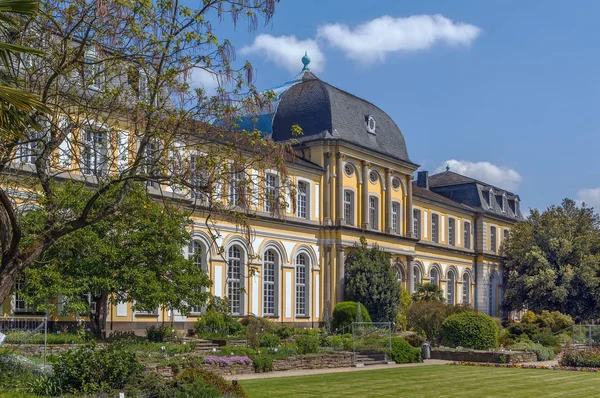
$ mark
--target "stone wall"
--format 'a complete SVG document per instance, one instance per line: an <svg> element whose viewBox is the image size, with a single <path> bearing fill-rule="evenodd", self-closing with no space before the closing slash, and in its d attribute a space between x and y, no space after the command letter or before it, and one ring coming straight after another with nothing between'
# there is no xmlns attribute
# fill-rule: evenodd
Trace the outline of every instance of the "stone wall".
<svg viewBox="0 0 600 398"><path fill-rule="evenodd" d="M462 351L431 349L431 359L436 359L452 361L469 362L505 363L516 363L533 362L537 361L536 354L532 352L516 351L493 352L487 351L466 350Z"/></svg>
<svg viewBox="0 0 600 398"><path fill-rule="evenodd" d="M310 356L297 356L273 360L273 371L279 371L303 369L318 369L333 368L348 367L352 366L353 357L351 353L340 353L342 354ZM201 364L200 367L220 375L234 375L254 373L254 369L252 364L241 364ZM171 367L165 366L159 366L146 369L149 371L153 371L157 372L166 378L171 378L175 375Z"/></svg>

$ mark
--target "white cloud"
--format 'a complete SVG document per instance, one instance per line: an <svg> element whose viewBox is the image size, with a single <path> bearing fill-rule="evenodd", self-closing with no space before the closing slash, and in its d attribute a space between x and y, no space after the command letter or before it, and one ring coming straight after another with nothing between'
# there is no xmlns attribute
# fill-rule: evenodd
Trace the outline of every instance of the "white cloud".
<svg viewBox="0 0 600 398"><path fill-rule="evenodd" d="M196 68L191 72L190 82L190 86L196 88L203 88L208 95L212 95L216 93L216 91L219 86L219 78L218 74L209 71L201 68Z"/></svg>
<svg viewBox="0 0 600 398"><path fill-rule="evenodd" d="M516 170L503 166L498 166L488 162L472 162L468 161L451 159L444 162L433 172L436 173L445 171L446 166L450 166L450 171L470 177L506 190L513 191L517 189L522 179L520 175Z"/></svg>
<svg viewBox="0 0 600 398"><path fill-rule="evenodd" d="M590 189L583 189L578 192L576 201L580 205L584 203L589 207L593 207L596 212L600 212L600 188L592 188Z"/></svg>
<svg viewBox="0 0 600 398"><path fill-rule="evenodd" d="M289 71L296 74L302 70L303 65L301 60L306 50L311 60L309 67L312 71L319 72L323 71L325 63L325 56L321 51L317 42L313 39L299 40L294 36L281 36L277 37L266 34L259 34L251 45L243 47L240 51L243 55L252 54L256 54L263 55L268 61L273 62L285 68Z"/></svg>
<svg viewBox="0 0 600 398"><path fill-rule="evenodd" d="M327 24L319 27L317 36L326 40L332 45L341 49L350 58L366 64L384 60L387 54L393 52L423 50L428 49L438 42L443 42L450 45L469 45L478 37L482 30L476 26L460 22L455 22L443 16L439 15L417 15L404 18L394 18L390 16L382 16L352 28L342 24Z"/></svg>

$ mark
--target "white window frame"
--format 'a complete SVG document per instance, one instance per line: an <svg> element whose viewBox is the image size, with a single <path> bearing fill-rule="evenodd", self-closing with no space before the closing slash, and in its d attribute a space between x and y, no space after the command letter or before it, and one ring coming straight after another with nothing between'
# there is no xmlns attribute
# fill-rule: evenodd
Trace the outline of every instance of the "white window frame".
<svg viewBox="0 0 600 398"><path fill-rule="evenodd" d="M493 225L491 226L490 227L490 251L496 253L497 251L497 227Z"/></svg>
<svg viewBox="0 0 600 398"><path fill-rule="evenodd" d="M91 176L104 175L108 174L110 166L110 148L111 134L110 130L98 125L91 124L80 130L80 134L84 135L83 139L79 138L81 143L80 147L83 153L80 153L81 171L82 175ZM105 137L103 141L97 139L101 136ZM98 147L100 143L102 146Z"/></svg>
<svg viewBox="0 0 600 398"><path fill-rule="evenodd" d="M413 223L412 227L413 233L415 238L420 239L422 238L422 210L419 208L414 208L413 206ZM415 216L416 213L419 216Z"/></svg>
<svg viewBox="0 0 600 398"><path fill-rule="evenodd" d="M392 203L391 216L391 231L397 234L400 234L401 230L401 214L402 208L401 203L397 201L393 201ZM394 211L394 208L396 208L396 211Z"/></svg>
<svg viewBox="0 0 600 398"><path fill-rule="evenodd" d="M311 265L310 257L307 253L301 252L296 255L294 260L295 264L294 266L295 272L295 313L297 317L310 317L310 291ZM298 270L303 268L304 279L302 279L302 275ZM300 264L299 260L302 258L305 260L305 264ZM300 306L304 307L304 311L300 311Z"/></svg>
<svg viewBox="0 0 600 398"><path fill-rule="evenodd" d="M264 208L265 212L276 213L278 209L277 206L279 201L280 189L280 180L279 176L275 173L271 172L266 172L264 180Z"/></svg>
<svg viewBox="0 0 600 398"><path fill-rule="evenodd" d="M452 246L456 246L456 218L452 217L448 217L448 245Z"/></svg>
<svg viewBox="0 0 600 398"><path fill-rule="evenodd" d="M311 185L309 181L303 180L298 179L297 184L297 189L296 212L296 217L304 219L310 219L310 214L311 189ZM301 188L302 184L305 188L305 190L302 194ZM301 206L302 198L304 198L304 207Z"/></svg>
<svg viewBox="0 0 600 398"><path fill-rule="evenodd" d="M269 248L264 252L263 259L263 316L275 317L278 316L278 299L279 283L278 285L280 264L281 259L278 251L273 248ZM271 303L269 300L269 295L272 294ZM272 311L269 307L272 303ZM268 291L269 286L272 290Z"/></svg>
<svg viewBox="0 0 600 398"><path fill-rule="evenodd" d="M470 221L464 221L463 223L464 235L463 240L463 244L464 248L471 249L471 225Z"/></svg>
<svg viewBox="0 0 600 398"><path fill-rule="evenodd" d="M346 188L344 190L344 217L345 225L353 226L356 225L355 220L355 190ZM347 200L349 196L350 200Z"/></svg>
<svg viewBox="0 0 600 398"><path fill-rule="evenodd" d="M441 273L440 269L436 266L432 266L432 267L429 272L429 279L431 284L436 284L434 285L440 286L441 278ZM435 273L435 276L432 275Z"/></svg>
<svg viewBox="0 0 600 398"><path fill-rule="evenodd" d="M430 235L431 242L438 243L440 243L440 215L437 213L432 212L431 215L431 228ZM434 232L434 226L435 224L435 235ZM434 223L434 219L437 221Z"/></svg>
<svg viewBox="0 0 600 398"><path fill-rule="evenodd" d="M446 291L447 299L447 303L451 305L456 304L456 295L457 281L456 274L453 269L451 269L447 271L447 282L446 280L447 288L447 293Z"/></svg>
<svg viewBox="0 0 600 398"><path fill-rule="evenodd" d="M422 272L421 267L415 264L413 266L413 279L414 289L416 289L418 285L421 285L422 283L423 276Z"/></svg>
<svg viewBox="0 0 600 398"><path fill-rule="evenodd" d="M201 268L204 272L208 272L207 258L208 254L206 245L198 239L192 239L189 243L187 249L187 258L192 260L195 266ZM190 315L196 315L204 313L204 306L190 306ZM202 292L206 292L206 287L202 287L201 290Z"/></svg>
<svg viewBox="0 0 600 398"><path fill-rule="evenodd" d="M380 212L380 201L378 195L369 195L368 210L369 228L372 230L379 230ZM373 203L376 206L372 206Z"/></svg>
<svg viewBox="0 0 600 398"><path fill-rule="evenodd" d="M231 314L234 316L244 316L244 304L243 295L241 290L244 286L245 251L239 244L233 244L228 248L227 267L227 296L229 300ZM233 268L234 267L240 268L237 273Z"/></svg>
<svg viewBox="0 0 600 398"><path fill-rule="evenodd" d="M464 271L462 281L463 286L462 297L462 304L470 304L471 290L471 277L469 273Z"/></svg>

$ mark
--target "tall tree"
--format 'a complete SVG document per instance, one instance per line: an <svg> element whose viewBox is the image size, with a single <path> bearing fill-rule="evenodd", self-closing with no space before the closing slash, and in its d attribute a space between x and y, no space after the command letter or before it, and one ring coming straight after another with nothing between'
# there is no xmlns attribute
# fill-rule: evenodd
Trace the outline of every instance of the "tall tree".
<svg viewBox="0 0 600 398"><path fill-rule="evenodd" d="M0 241L2 252L0 267L0 303L9 294L18 276L60 238L102 220L118 211L135 181L145 181L156 196L167 196L179 201L190 212L200 208L215 236L216 217L247 226L251 205L262 192L249 189L250 183L262 184L262 173L255 177L252 170L277 169L283 182L287 181L284 157L293 157L288 146L275 143L250 126L242 126L238 117L270 106L271 93L258 94L252 85L253 69L249 63L234 64L234 49L229 41L216 36L213 22L230 15L233 25L246 18L250 29L256 28L260 17L268 23L273 16L276 0L209 0L188 6L177 0L157 1L43 0L35 17L24 22L20 33L14 35L14 44L43 49L43 53L21 58L18 67L17 87L37 94L49 112L35 114L35 123L42 127L39 132L22 125L21 134L2 134L0 150ZM94 192L78 211L67 211L68 199L58 193L60 182L73 178ZM25 242L18 215L20 207L42 206L44 219L39 230ZM208 93L199 81L216 80L219 86L215 93ZM239 194L226 199L226 187L232 185Z"/></svg>
<svg viewBox="0 0 600 398"><path fill-rule="evenodd" d="M366 238L361 237L360 243L351 250L347 256L345 267L345 300L358 302L365 306L374 322L395 322L400 305L401 293L401 284L397 281L396 271L390 261L390 254L384 252L376 245L368 249Z"/></svg>
<svg viewBox="0 0 600 398"><path fill-rule="evenodd" d="M206 271L199 268L193 258L186 259L181 250L189 242L188 217L173 207L159 203L147 196L145 187L138 183L129 191L119 211L94 224L81 229L61 238L32 265L25 272L25 295L29 304L39 309L52 310L54 300L58 297L61 315L82 315L90 318L93 332L99 337L104 336L109 303L126 302L133 303L136 310L151 312L162 306L188 314L191 306L205 305L209 294L203 289L211 285ZM88 190L80 190L74 183L66 182L59 191L61 195L69 195L72 210L79 211L93 193ZM45 219L42 208L24 214L27 233L40 229L39 222Z"/></svg>
<svg viewBox="0 0 600 398"><path fill-rule="evenodd" d="M600 317L600 217L590 208L583 206L579 207L573 200L565 199L560 206L552 206L543 212L534 209L527 220L517 223L512 230L503 248L507 282L503 304L507 310L519 310L525 307L538 313L543 310L558 311L570 315L580 321Z"/></svg>

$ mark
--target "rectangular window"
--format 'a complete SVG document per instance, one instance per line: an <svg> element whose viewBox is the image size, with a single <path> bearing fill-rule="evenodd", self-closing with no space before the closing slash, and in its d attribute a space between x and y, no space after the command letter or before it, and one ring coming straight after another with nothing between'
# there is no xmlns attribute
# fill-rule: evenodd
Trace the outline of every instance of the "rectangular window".
<svg viewBox="0 0 600 398"><path fill-rule="evenodd" d="M413 233L415 238L420 239L421 239L421 211L418 209L413 209Z"/></svg>
<svg viewBox="0 0 600 398"><path fill-rule="evenodd" d="M470 249L471 237L471 224L468 222L464 222L464 247L468 249Z"/></svg>
<svg viewBox="0 0 600 398"><path fill-rule="evenodd" d="M91 314L95 314L96 312L96 302L91 300L93 299L92 298L91 293L87 293L83 295L84 300L87 302L90 308Z"/></svg>
<svg viewBox="0 0 600 398"><path fill-rule="evenodd" d="M431 241L437 243L439 243L439 227L438 229L439 221L439 215L437 214L432 214L431 217Z"/></svg>
<svg viewBox="0 0 600 398"><path fill-rule="evenodd" d="M101 90L104 85L104 73L102 63L99 59L95 50L91 49L86 52L85 61L84 71L84 75L85 83L88 84L91 89L96 90Z"/></svg>
<svg viewBox="0 0 600 398"><path fill-rule="evenodd" d="M15 312L28 312L29 310L26 304L25 297L24 299L25 280L22 278L17 279L14 291L15 301Z"/></svg>
<svg viewBox="0 0 600 398"><path fill-rule="evenodd" d="M344 216L346 225L354 225L354 193L349 190L344 190Z"/></svg>
<svg viewBox="0 0 600 398"><path fill-rule="evenodd" d="M157 157L157 145L152 142L148 142L145 149L144 168L144 172L149 179L145 182L147 187L151 187L158 188L158 184L150 178L156 175L156 170L155 170L157 163L156 161Z"/></svg>
<svg viewBox="0 0 600 398"><path fill-rule="evenodd" d="M229 187L229 204L233 206L237 206L241 205L242 201L243 186L242 182L244 177L243 172L239 171L233 171L231 177L231 181Z"/></svg>
<svg viewBox="0 0 600 398"><path fill-rule="evenodd" d="M397 234L401 233L400 232L400 219L399 221L400 213L400 204L396 202L395 202L393 203L392 204L392 231Z"/></svg>
<svg viewBox="0 0 600 398"><path fill-rule="evenodd" d="M454 246L455 246L455 222L456 222L454 218L449 218L448 221L448 241L449 245Z"/></svg>
<svg viewBox="0 0 600 398"><path fill-rule="evenodd" d="M516 215L515 199L510 199L508 202L510 210L512 211L512 213Z"/></svg>
<svg viewBox="0 0 600 398"><path fill-rule="evenodd" d="M276 212L277 202L279 198L278 187L278 177L273 174L266 174L265 179L265 212Z"/></svg>
<svg viewBox="0 0 600 398"><path fill-rule="evenodd" d="M20 144L18 152L19 156L19 162L27 164L36 164L37 156L40 152L42 148L42 133L38 131L34 130L27 131L27 136L22 144Z"/></svg>
<svg viewBox="0 0 600 398"><path fill-rule="evenodd" d="M296 315L303 316L308 316L307 308L307 267L308 263L305 255L301 254L297 256L296 263Z"/></svg>
<svg viewBox="0 0 600 398"><path fill-rule="evenodd" d="M139 99L147 103L149 102L149 101L148 78L145 72L140 70L139 72L138 91Z"/></svg>
<svg viewBox="0 0 600 398"><path fill-rule="evenodd" d="M207 201L207 193L209 189L209 183L206 175L206 171L202 169L203 162L202 161L202 156L198 155L191 155L190 160L190 179L191 197L203 201Z"/></svg>
<svg viewBox="0 0 600 398"><path fill-rule="evenodd" d="M107 160L108 156L108 135L105 131L101 131L89 129L81 132L83 138L81 159L82 161L82 173L86 175L94 175L103 174L106 170L108 164Z"/></svg>
<svg viewBox="0 0 600 398"><path fill-rule="evenodd" d="M369 227L374 230L378 230L378 198L370 195L369 200Z"/></svg>
<svg viewBox="0 0 600 398"><path fill-rule="evenodd" d="M497 250L497 241L496 228L495 226L491 226L490 229L490 241L491 245L490 249L492 252L496 252Z"/></svg>
<svg viewBox="0 0 600 398"><path fill-rule="evenodd" d="M493 207L492 197L493 195L491 190L489 191L487 191L487 195L486 197L488 208L492 209Z"/></svg>
<svg viewBox="0 0 600 398"><path fill-rule="evenodd" d="M508 229L504 229L503 234L503 238L505 242L506 240L507 239L509 235L509 231Z"/></svg>
<svg viewBox="0 0 600 398"><path fill-rule="evenodd" d="M297 217L306 219L308 213L307 208L308 210L308 183L300 181L302 182L298 182L297 189Z"/></svg>

